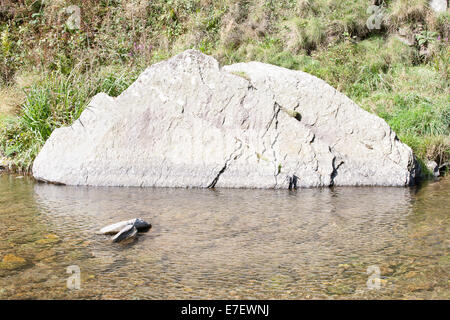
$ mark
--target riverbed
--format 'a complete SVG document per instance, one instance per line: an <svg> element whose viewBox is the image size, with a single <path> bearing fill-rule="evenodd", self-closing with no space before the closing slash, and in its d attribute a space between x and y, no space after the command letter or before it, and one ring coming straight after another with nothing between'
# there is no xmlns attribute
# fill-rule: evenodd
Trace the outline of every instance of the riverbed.
<svg viewBox="0 0 450 320"><path fill-rule="evenodd" d="M74 187L37 183L31 177L0 174L0 299L449 299L449 234L450 178L427 182L419 186L408 188L337 187L316 189L276 190L113 188ZM110 237L96 233L102 226L137 217L151 222L153 226L149 232L140 234L135 242L124 245L111 243ZM80 271L79 289L67 285L67 280L79 275L69 273L74 267Z"/></svg>

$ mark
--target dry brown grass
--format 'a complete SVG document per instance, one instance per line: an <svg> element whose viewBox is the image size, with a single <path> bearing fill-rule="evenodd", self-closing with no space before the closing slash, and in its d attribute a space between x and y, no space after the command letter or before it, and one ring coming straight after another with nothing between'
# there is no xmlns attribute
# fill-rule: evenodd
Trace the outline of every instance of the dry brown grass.
<svg viewBox="0 0 450 320"><path fill-rule="evenodd" d="M450 153L450 137L446 136L438 136L436 137L429 137L426 142L427 142L426 147L426 158L435 160L439 165L449 161L448 156Z"/></svg>
<svg viewBox="0 0 450 320"><path fill-rule="evenodd" d="M396 30L403 25L407 23L412 23L419 24L427 22L430 19L434 19L434 15L431 14L427 0L394 0L391 5L391 12L388 18L388 25L391 30Z"/></svg>
<svg viewBox="0 0 450 320"><path fill-rule="evenodd" d="M232 5L227 13L222 19L220 33L221 45L227 48L232 49L239 47L242 43L246 42L250 39L255 40L260 39L268 34L271 30L271 23L270 10L265 6L265 2L261 0L246 4L245 2L237 2Z"/></svg>
<svg viewBox="0 0 450 320"><path fill-rule="evenodd" d="M14 81L10 86L0 87L0 114L9 115L16 114L20 107L23 103L25 101L26 95L25 93L27 89L39 80L39 76L34 73L23 73L15 75Z"/></svg>
<svg viewBox="0 0 450 320"><path fill-rule="evenodd" d="M125 17L129 19L137 19L141 18L141 19L145 17L147 13L146 11L148 6L148 0L126 0L124 4Z"/></svg>
<svg viewBox="0 0 450 320"><path fill-rule="evenodd" d="M295 18L285 22L281 28L281 34L282 34L288 50L296 54L303 50L310 51L317 48L326 41L326 31L324 26L318 18L312 18L307 21Z"/></svg>
<svg viewBox="0 0 450 320"><path fill-rule="evenodd" d="M15 114L18 109L23 102L25 98L24 94L17 89L17 87L9 87L0 89L0 114L12 115Z"/></svg>

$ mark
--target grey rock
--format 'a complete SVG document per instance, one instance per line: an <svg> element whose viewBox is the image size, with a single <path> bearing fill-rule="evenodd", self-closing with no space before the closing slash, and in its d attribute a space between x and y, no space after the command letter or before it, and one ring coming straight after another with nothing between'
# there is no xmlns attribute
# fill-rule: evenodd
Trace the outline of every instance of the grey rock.
<svg viewBox="0 0 450 320"><path fill-rule="evenodd" d="M400 141L384 120L363 110L347 97L316 77L306 73L257 62L235 64L221 68L215 59L194 50L188 50L170 59L151 66L119 97L113 98L102 93L95 96L89 106L72 126L56 129L46 143L34 162L33 175L38 180L71 185L160 187L195 187L268 188L315 187L339 185L407 186L415 181L417 167L411 149Z"/></svg>
<svg viewBox="0 0 450 320"><path fill-rule="evenodd" d="M106 226L99 230L99 234L111 235L116 234L125 227L129 225L133 225L134 219L131 220L118 222L110 225Z"/></svg>
<svg viewBox="0 0 450 320"><path fill-rule="evenodd" d="M9 167L8 161L6 159L0 158L0 171L5 170Z"/></svg>
<svg viewBox="0 0 450 320"><path fill-rule="evenodd" d="M433 176L438 177L440 174L439 169L439 165L434 161L427 161L426 164L426 166L428 169L433 175Z"/></svg>
<svg viewBox="0 0 450 320"><path fill-rule="evenodd" d="M110 235L115 234L122 230L125 227L131 225L135 227L138 231L143 232L148 230L151 228L151 224L141 219L137 218L129 220L123 221L106 226L99 230L100 235L101 234Z"/></svg>
<svg viewBox="0 0 450 320"><path fill-rule="evenodd" d="M429 3L430 6L433 11L438 13L446 11L448 6L447 0L430 0Z"/></svg>
<svg viewBox="0 0 450 320"><path fill-rule="evenodd" d="M138 231L136 227L134 225L130 224L131 225L126 225L123 229L112 238L112 240L114 243L127 241L135 239L137 235Z"/></svg>
<svg viewBox="0 0 450 320"><path fill-rule="evenodd" d="M133 224L137 229L140 232L145 232L149 230L152 227L151 224L145 221L138 218L136 218Z"/></svg>

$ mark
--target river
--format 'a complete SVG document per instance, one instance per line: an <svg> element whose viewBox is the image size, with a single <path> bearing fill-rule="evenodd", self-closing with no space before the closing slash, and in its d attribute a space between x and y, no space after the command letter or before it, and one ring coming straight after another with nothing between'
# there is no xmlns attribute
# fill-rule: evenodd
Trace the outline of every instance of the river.
<svg viewBox="0 0 450 320"><path fill-rule="evenodd" d="M286 190L180 189L71 187L37 183L32 178L0 174L0 299L449 299L449 234L450 178L445 178L438 182L427 182L412 188L379 188L359 187ZM112 244L109 236L96 234L97 230L109 223L140 217L152 223L152 229L130 244ZM68 289L67 280L79 276L80 287ZM80 273L68 273L68 266L74 266Z"/></svg>

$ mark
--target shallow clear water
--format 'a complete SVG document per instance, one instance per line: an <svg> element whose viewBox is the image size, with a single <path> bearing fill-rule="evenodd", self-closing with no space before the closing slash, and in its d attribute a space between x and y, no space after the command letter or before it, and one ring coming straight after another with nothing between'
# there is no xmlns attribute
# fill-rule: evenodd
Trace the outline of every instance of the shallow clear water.
<svg viewBox="0 0 450 320"><path fill-rule="evenodd" d="M412 188L349 188L285 190L230 190L109 188L69 187L36 183L30 178L3 174L0 178L0 299L114 299L237 299L281 299L404 298L449 299L449 238L450 178ZM97 230L108 224L140 216L154 225L148 233L142 233L134 243L125 245L111 243L110 237L96 234ZM71 275L65 270L72 265L79 266L81 273L81 290L68 290L66 282ZM381 275L371 291L367 285L369 265L379 267Z"/></svg>

